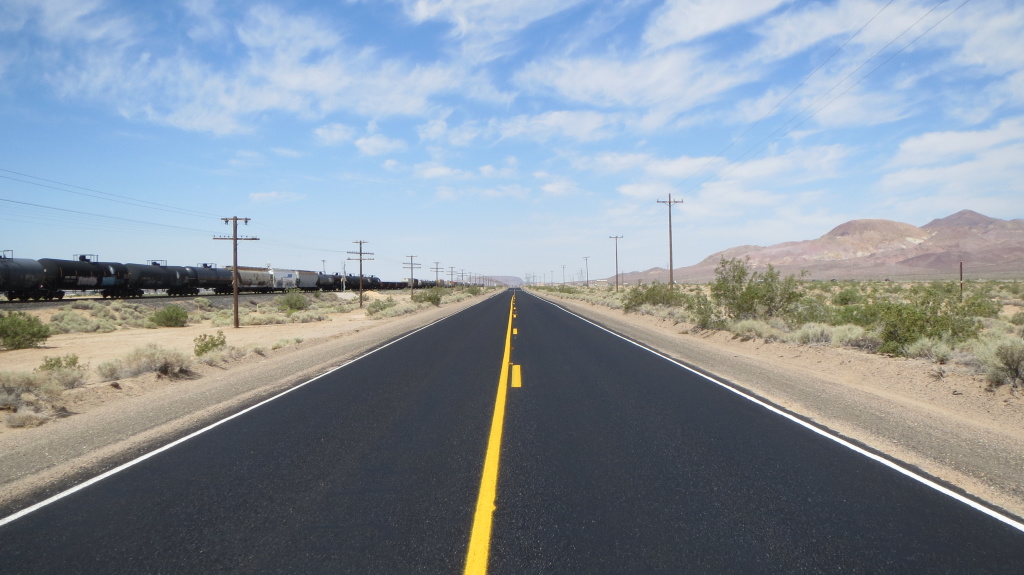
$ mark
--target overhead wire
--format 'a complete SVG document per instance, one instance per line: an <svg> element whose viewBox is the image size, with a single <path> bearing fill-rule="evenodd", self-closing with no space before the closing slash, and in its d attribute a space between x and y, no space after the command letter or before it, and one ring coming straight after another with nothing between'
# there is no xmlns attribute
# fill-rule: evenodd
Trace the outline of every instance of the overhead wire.
<svg viewBox="0 0 1024 575"><path fill-rule="evenodd" d="M149 226L155 226L181 230L200 232L205 234L213 233L208 230L203 230L196 228L190 228L186 227L139 220L128 218L98 214L65 208L61 208L2 198L0 198L0 202L4 202L21 205L75 214L107 219L129 222L137 224L143 224Z"/></svg>
<svg viewBox="0 0 1024 575"><path fill-rule="evenodd" d="M189 215L197 217L217 217L216 215L180 207L137 199L83 187L1 168L0 171L67 187L83 190L92 194L71 190L2 175L0 177L11 180L73 194L85 196L108 201L163 211L167 211L181 215ZM97 196L93 194L102 194Z"/></svg>
<svg viewBox="0 0 1024 575"><path fill-rule="evenodd" d="M742 133L735 137L717 153L707 159L704 164L689 177L681 183L682 187L691 179L708 168L712 162L723 155L766 119L772 115L781 105L787 101L853 40L858 36L884 11L896 0L890 0L881 8L853 34L814 69L811 73L806 76L767 112L745 129Z"/></svg>
<svg viewBox="0 0 1024 575"><path fill-rule="evenodd" d="M921 33L874 68L862 76L838 95L778 136L773 138L781 130L798 119L806 112L830 94L915 27L947 1L941 0L936 5L864 61L825 92L786 121L741 155L722 170L710 175L699 182L690 191L695 191L713 179L718 178L733 171L748 162L751 158L790 133L798 127L818 114L862 82L883 66L905 50L956 12L971 0L966 0ZM871 19L874 20L880 14L881 10ZM735 141L725 148L731 148ZM892 0L883 9L892 3Z"/></svg>

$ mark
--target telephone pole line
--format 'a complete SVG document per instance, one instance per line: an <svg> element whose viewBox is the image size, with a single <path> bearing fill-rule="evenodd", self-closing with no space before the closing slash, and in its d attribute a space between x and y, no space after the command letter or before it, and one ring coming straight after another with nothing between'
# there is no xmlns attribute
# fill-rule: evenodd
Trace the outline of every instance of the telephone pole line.
<svg viewBox="0 0 1024 575"><path fill-rule="evenodd" d="M406 257L410 258L409 259L409 263L404 266L408 269L410 274L409 278L410 296L410 300L411 302L414 295L414 287L415 283L414 274L414 270L419 268L422 266L418 263L414 263L414 258L418 256L411 255Z"/></svg>
<svg viewBox="0 0 1024 575"><path fill-rule="evenodd" d="M429 269L435 272L435 285L439 285L439 273L443 272L445 268L439 267L440 262L434 262L434 267Z"/></svg>
<svg viewBox="0 0 1024 575"><path fill-rule="evenodd" d="M450 279L449 277L450 285L449 287L454 287L455 281L454 283L455 270L454 266L450 266L449 271Z"/></svg>
<svg viewBox="0 0 1024 575"><path fill-rule="evenodd" d="M239 329L239 285L240 279L238 271L238 241L255 241L260 239L255 237L238 237L238 222L242 221L246 226L251 218L241 218L237 217L221 218L227 226L230 221L233 227L232 236L215 236L213 240L231 240L233 243L233 258L232 271L234 319L234 327Z"/></svg>
<svg viewBox="0 0 1024 575"><path fill-rule="evenodd" d="M673 252L672 229L672 204L683 203L683 200L672 200L671 193L668 193L668 201L657 200L657 203L667 204L668 210L669 240L669 254L670 258L669 263L669 277L670 289L675 289L674 278Z"/></svg>
<svg viewBox="0 0 1024 575"><path fill-rule="evenodd" d="M619 289L619 280L618 257L618 251L617 247L618 243L618 239L621 239L625 236L608 236L615 241L615 287L617 293Z"/></svg>
<svg viewBox="0 0 1024 575"><path fill-rule="evenodd" d="M375 255L371 252L363 252L363 244L368 243L368 241L359 240L351 242L359 245L358 251L348 251L347 254L358 255L356 258L346 258L350 261L359 261L359 285L358 289L359 293L359 305L362 309L364 300L363 295L363 261L371 261L374 259L366 256Z"/></svg>
<svg viewBox="0 0 1024 575"><path fill-rule="evenodd" d="M586 281L585 285L588 289L589 287L589 261L588 261L590 256L584 256L583 258L585 262L586 277Z"/></svg>

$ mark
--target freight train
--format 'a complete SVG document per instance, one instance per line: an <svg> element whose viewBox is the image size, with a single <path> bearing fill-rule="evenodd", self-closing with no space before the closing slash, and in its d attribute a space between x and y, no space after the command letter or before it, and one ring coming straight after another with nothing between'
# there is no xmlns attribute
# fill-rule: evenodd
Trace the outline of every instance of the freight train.
<svg viewBox="0 0 1024 575"><path fill-rule="evenodd" d="M218 294L233 293L232 267L220 268L211 264L201 264L194 266L167 266L159 263L139 264L94 261L96 256L79 256L73 260L15 258L7 252L0 256L0 291L11 301L45 300L62 299L68 291L96 291L105 298L124 298L141 297L146 290L160 290L171 296L195 296L202 290L210 290ZM334 274L282 268L259 268L238 266L240 292L259 293L281 292L292 289L307 291L333 291L359 288L360 276ZM408 288L408 282L383 282L375 276L362 276L362 289L369 290ZM414 280L414 288L429 288L441 283Z"/></svg>

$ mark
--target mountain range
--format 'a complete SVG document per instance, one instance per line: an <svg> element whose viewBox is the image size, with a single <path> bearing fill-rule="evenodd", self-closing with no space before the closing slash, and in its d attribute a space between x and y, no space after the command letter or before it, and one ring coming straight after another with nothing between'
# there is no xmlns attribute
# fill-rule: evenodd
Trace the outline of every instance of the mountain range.
<svg viewBox="0 0 1024 575"><path fill-rule="evenodd" d="M817 239L786 242L769 246L744 245L714 253L695 265L674 269L674 280L680 283L708 282L714 278L714 269L722 258L748 258L752 269L764 269L769 263L784 275L806 273L805 279L920 280L957 278L963 261L964 279L1024 279L1024 219L1003 220L986 216L970 210L963 210L944 218L936 219L921 227L885 219L860 219L843 223ZM642 272L629 272L621 275L620 282L633 285L638 281L668 283L668 269L653 268ZM614 276L607 280L614 283Z"/></svg>

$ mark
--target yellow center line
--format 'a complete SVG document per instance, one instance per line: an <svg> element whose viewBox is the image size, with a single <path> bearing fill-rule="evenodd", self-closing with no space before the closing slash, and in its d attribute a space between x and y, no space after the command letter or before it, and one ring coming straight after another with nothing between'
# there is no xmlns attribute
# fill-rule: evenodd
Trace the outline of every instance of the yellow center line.
<svg viewBox="0 0 1024 575"><path fill-rule="evenodd" d="M499 461L510 364L512 328L515 306L515 297L513 293L509 314L502 364L497 388L497 395L481 482L475 513L464 573L468 575L481 575L487 572L493 517L495 506Z"/></svg>

